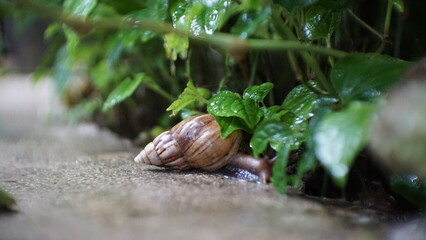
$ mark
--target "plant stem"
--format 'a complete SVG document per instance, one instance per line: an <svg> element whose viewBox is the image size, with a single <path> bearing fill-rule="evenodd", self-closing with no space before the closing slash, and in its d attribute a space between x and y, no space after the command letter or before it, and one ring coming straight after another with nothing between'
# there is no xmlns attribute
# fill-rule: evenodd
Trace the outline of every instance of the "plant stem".
<svg viewBox="0 0 426 240"><path fill-rule="evenodd" d="M268 40L254 39L246 40L248 48L255 50L293 50L307 52L311 52L333 57L340 58L344 57L347 53L343 51L339 50L311 44L307 43L303 43L296 41L284 40Z"/></svg>
<svg viewBox="0 0 426 240"><path fill-rule="evenodd" d="M251 66L251 70L250 77L249 81L248 86L252 86L253 85L256 74L257 69L258 65L259 55L259 51L256 51L254 54L253 58L254 58L253 62L253 66Z"/></svg>
<svg viewBox="0 0 426 240"><path fill-rule="evenodd" d="M324 90L329 94L336 96L336 92L334 88L330 82L326 77L319 66L317 62L309 53L310 52L319 53L330 56L339 57L344 57L347 53L342 51L326 47L308 44L310 47L305 51L301 49L297 48L290 48L293 50L299 50L302 57L305 61L312 69L317 75L318 83L324 89L315 89L315 92L320 92L323 94L325 93ZM292 41L279 41L285 43L292 43L305 44L296 41L296 37L287 25L280 24L280 20L279 16L275 14L273 17L273 23L277 31L280 35L282 39L289 39ZM307 87L312 88L305 79L303 82ZM316 47L320 48L321 52L317 51ZM329 53L326 54L321 51L327 51Z"/></svg>
<svg viewBox="0 0 426 240"><path fill-rule="evenodd" d="M348 53L338 50L296 41L283 41L273 40L253 39L245 40L231 34L221 33L216 33L212 35L203 34L195 35L185 30L175 28L169 23L158 21L147 20L139 21L126 21L121 18L112 18L93 21L94 20L80 18L64 13L60 7L49 5L43 5L33 1L27 0L6 0L12 3L17 3L26 8L35 10L41 15L66 24L75 29L81 29L89 31L94 28L105 29L140 28L140 29L149 30L160 33L174 33L178 35L190 38L192 40L201 42L205 44L210 44L226 51L235 57L242 56L249 50L287 50L307 51L329 56L340 58Z"/></svg>
<svg viewBox="0 0 426 240"><path fill-rule="evenodd" d="M328 56L328 60L331 67L334 67L334 59L330 56ZM326 46L329 48L331 48L331 41L330 37L327 37L326 40Z"/></svg>
<svg viewBox="0 0 426 240"><path fill-rule="evenodd" d="M362 26L372 33L377 37L378 37L383 43L384 39L383 35L361 19L355 14L354 14L352 10L348 9L347 12Z"/></svg>
<svg viewBox="0 0 426 240"><path fill-rule="evenodd" d="M386 13L385 21L384 24L384 28L383 33L384 39L387 39L389 36L389 32L391 19L392 13L392 4L391 0L388 0L387 8Z"/></svg>

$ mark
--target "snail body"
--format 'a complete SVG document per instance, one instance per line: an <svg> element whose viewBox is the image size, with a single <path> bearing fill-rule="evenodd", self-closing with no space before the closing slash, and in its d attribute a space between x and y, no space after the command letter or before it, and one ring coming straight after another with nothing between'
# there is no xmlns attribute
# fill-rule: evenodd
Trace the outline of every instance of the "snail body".
<svg viewBox="0 0 426 240"><path fill-rule="evenodd" d="M220 135L220 127L212 115L208 114L203 114L188 118L182 121L169 130L162 133L151 142L135 157L134 162L172 169L182 170L197 169L205 171L214 171L219 169L228 164L232 167L237 168L244 169L258 176L261 182L265 183L269 181L271 174L272 161L264 159L260 159L244 154L238 152L242 137L242 132L239 130L235 131L223 140Z"/></svg>
<svg viewBox="0 0 426 240"><path fill-rule="evenodd" d="M236 131L223 140L220 136L220 128L212 115L208 114L203 114L188 118L174 126L171 130L164 132L158 136L142 150L140 154L135 158L135 162L141 162L146 164L180 170L197 169L208 171L214 171L228 164L236 154L239 148L242 136L241 131Z"/></svg>

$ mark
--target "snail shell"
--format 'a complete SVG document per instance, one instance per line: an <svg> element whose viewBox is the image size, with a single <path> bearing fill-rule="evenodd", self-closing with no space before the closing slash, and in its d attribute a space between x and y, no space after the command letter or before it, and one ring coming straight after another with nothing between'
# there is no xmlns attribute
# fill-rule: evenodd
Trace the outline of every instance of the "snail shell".
<svg viewBox="0 0 426 240"><path fill-rule="evenodd" d="M185 170L193 168L208 171L214 171L228 164L238 152L242 136L241 131L236 131L223 140L220 135L220 128L212 115L208 114L203 114L188 118L177 124L170 130L162 133L146 146L134 160L137 162L173 169Z"/></svg>

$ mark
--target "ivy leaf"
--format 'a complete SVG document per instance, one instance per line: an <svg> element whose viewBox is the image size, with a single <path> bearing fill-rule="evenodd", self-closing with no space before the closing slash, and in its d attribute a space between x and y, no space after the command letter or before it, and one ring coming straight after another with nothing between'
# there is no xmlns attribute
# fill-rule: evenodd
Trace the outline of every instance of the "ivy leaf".
<svg viewBox="0 0 426 240"><path fill-rule="evenodd" d="M240 95L229 91L221 91L210 99L207 107L207 111L214 116L225 117L237 117L241 119L246 124L246 128L252 130L262 117L262 113L253 99L242 99Z"/></svg>
<svg viewBox="0 0 426 240"><path fill-rule="evenodd" d="M132 95L134 91L135 91L142 81L143 77L143 75L137 75L134 79L128 78L126 79L118 85L109 95L103 105L102 111L106 111L108 110L117 104L123 101Z"/></svg>
<svg viewBox="0 0 426 240"><path fill-rule="evenodd" d="M289 127L285 124L277 120L265 119L256 128L250 141L250 146L252 149L255 157L259 157L259 154L263 153L269 144L274 150L278 151L286 144L291 145L289 139L293 137L293 133Z"/></svg>
<svg viewBox="0 0 426 240"><path fill-rule="evenodd" d="M393 5L395 8L396 9L401 13L404 12L404 4L403 0L390 0Z"/></svg>
<svg viewBox="0 0 426 240"><path fill-rule="evenodd" d="M260 85L255 85L248 88L244 91L243 95L243 99L251 99L255 101L257 103L263 102L263 100L266 96L271 90L274 86L274 84L272 83L264 83Z"/></svg>
<svg viewBox="0 0 426 240"><path fill-rule="evenodd" d="M272 171L271 183L278 192L284 194L286 193L287 178L286 169L287 164L289 155L291 148L288 144L284 144L282 148L277 152L276 158L273 166Z"/></svg>
<svg viewBox="0 0 426 240"><path fill-rule="evenodd" d="M126 21L132 21L136 22L146 20L152 20L163 21L167 19L168 1L166 0L150 0L146 2L147 7L146 8L133 12L125 16ZM133 28L131 29L124 29L120 31L120 36L124 39L122 40L127 42L126 46L133 46L133 43L139 40L145 42L151 39L157 35L155 32L148 30L144 30L137 28Z"/></svg>
<svg viewBox="0 0 426 240"><path fill-rule="evenodd" d="M292 12L297 9L311 5L318 1L319 0L275 0L274 2L283 6L287 11Z"/></svg>
<svg viewBox="0 0 426 240"><path fill-rule="evenodd" d="M199 10L198 18L195 19L199 20L194 22L194 24L198 25L200 30L201 28L203 32L207 34L212 34L223 25L227 18L227 14L226 13L231 4L232 1L228 0L217 0L213 1L205 0L198 0L194 2L202 6L200 12ZM195 29L194 25L190 29Z"/></svg>
<svg viewBox="0 0 426 240"><path fill-rule="evenodd" d="M190 32L194 35L207 34L212 34L223 25L227 17L226 11L231 4L231 0L219 0L215 1L199 0L192 1L178 0L173 2L170 8L170 13L172 21L173 27L179 29ZM188 38L171 33L172 34L166 34L164 38L167 56L172 60L176 60L178 55L182 58L186 58L189 44Z"/></svg>
<svg viewBox="0 0 426 240"><path fill-rule="evenodd" d="M302 179L306 172L313 170L317 163L315 156L315 153L313 147L308 146L307 150L304 152L300 160L297 164L297 170L296 174L293 179L292 184L293 182L294 187L298 188L301 185ZM306 145L310 145L308 140Z"/></svg>
<svg viewBox="0 0 426 240"><path fill-rule="evenodd" d="M269 7L265 7L264 9L259 12L245 12L240 15L239 18L234 26L232 27L231 32L236 35L244 39L250 37L258 28L258 27L268 19L272 12L271 8Z"/></svg>
<svg viewBox="0 0 426 240"><path fill-rule="evenodd" d="M304 121L308 119L313 116L313 111L315 107L318 103L318 96L304 85L299 85L292 89L287 96L281 106L286 110L295 114L296 115L295 122L299 122Z"/></svg>
<svg viewBox="0 0 426 240"><path fill-rule="evenodd" d="M343 187L346 183L348 172L356 156L366 143L372 118L376 108L374 104L363 102L352 102L347 108L339 112L331 112L326 114L319 120L318 124L314 130L313 137L315 148L315 153L318 159L325 168L331 175L334 181L338 186Z"/></svg>
<svg viewBox="0 0 426 240"><path fill-rule="evenodd" d="M240 118L236 117L223 117L215 116L215 118L220 127L221 135L222 138L225 138L235 131L241 129L245 131L250 132L250 129L247 128L245 124Z"/></svg>
<svg viewBox="0 0 426 240"><path fill-rule="evenodd" d="M362 100L371 101L397 81L402 73L411 63L387 56L376 54L367 54L355 53L348 55L337 62L331 72L330 77L331 81L335 87L342 102L346 104L352 100Z"/></svg>
<svg viewBox="0 0 426 240"><path fill-rule="evenodd" d="M304 26L304 32L306 36L309 40L313 40L331 37L332 33L337 29L341 20L341 11L334 11L333 9L321 7L317 5L310 7L306 14L306 23Z"/></svg>
<svg viewBox="0 0 426 240"><path fill-rule="evenodd" d="M208 102L206 98L210 97L210 92L208 89L202 88L196 88L190 80L187 84L187 86L177 100L176 100L165 110L170 111L172 111L172 115L176 115L179 111L191 104L195 102L199 102L206 103Z"/></svg>

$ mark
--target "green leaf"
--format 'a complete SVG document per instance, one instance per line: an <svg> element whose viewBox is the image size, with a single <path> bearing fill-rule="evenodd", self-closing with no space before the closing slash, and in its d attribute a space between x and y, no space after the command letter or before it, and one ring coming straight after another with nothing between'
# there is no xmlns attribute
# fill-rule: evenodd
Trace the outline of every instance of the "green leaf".
<svg viewBox="0 0 426 240"><path fill-rule="evenodd" d="M210 97L210 92L208 89L202 88L196 88L190 80L187 84L187 86L177 100L172 103L166 110L168 111L172 111L172 115L176 115L179 111L191 104L195 102L199 102L206 103L208 102L206 98Z"/></svg>
<svg viewBox="0 0 426 240"><path fill-rule="evenodd" d="M9 209L15 204L16 204L16 200L14 199L12 195L11 195L7 192L0 188L0 210Z"/></svg>
<svg viewBox="0 0 426 240"><path fill-rule="evenodd" d="M170 13L172 21L174 27L191 33L196 36L202 34L212 34L223 25L227 18L226 11L231 4L231 0L219 0L215 1L199 0L190 1L182 0L178 0L173 2L170 8ZM176 60L178 55L179 56L184 59L187 55L188 46L189 46L188 38L176 35L176 34L171 33L164 35L165 47L168 58L172 60Z"/></svg>
<svg viewBox="0 0 426 240"><path fill-rule="evenodd" d="M250 132L251 130L247 128L245 124L240 118L236 117L223 117L215 116L215 118L220 127L221 135L222 138L225 138L235 131L241 129L247 132Z"/></svg>
<svg viewBox="0 0 426 240"><path fill-rule="evenodd" d="M256 128L250 141L250 147L252 148L254 156L257 157L266 150L269 143L274 150L278 151L286 144L291 146L289 139L293 137L293 133L289 127L285 124L279 121L275 120L265 119Z"/></svg>
<svg viewBox="0 0 426 240"><path fill-rule="evenodd" d="M393 5L395 8L396 9L401 13L404 12L404 4L403 0L388 0L391 1Z"/></svg>
<svg viewBox="0 0 426 240"><path fill-rule="evenodd" d="M341 11L335 11L329 8L326 8L317 5L310 7L306 14L306 22L304 26L304 32L306 36L309 40L313 40L331 37L332 33L336 30L340 23L341 19Z"/></svg>
<svg viewBox="0 0 426 240"><path fill-rule="evenodd" d="M407 200L414 205L423 208L425 211L426 207L426 184L416 176L413 175L409 176L405 176L393 174L390 178L389 183L392 190L398 193Z"/></svg>
<svg viewBox="0 0 426 240"><path fill-rule="evenodd" d="M275 0L274 2L283 6L287 11L292 12L297 9L311 5L318 1L319 0Z"/></svg>
<svg viewBox="0 0 426 240"><path fill-rule="evenodd" d="M65 46L64 46L57 52L53 69L53 74L55 82L56 87L60 95L61 95L65 92L68 81L70 76L71 60L68 52Z"/></svg>
<svg viewBox="0 0 426 240"><path fill-rule="evenodd" d="M175 101L175 97L174 97L164 90L161 87L154 79L144 73L139 73L135 76L138 77L140 77L142 79L141 84L146 87L158 93L158 94L171 101Z"/></svg>
<svg viewBox="0 0 426 240"><path fill-rule="evenodd" d="M332 70L330 75L331 81L335 87L342 102L347 103L352 100L364 100L371 101L397 81L402 73L411 63L387 56L376 54L367 54L355 53L348 55L337 62Z"/></svg>
<svg viewBox="0 0 426 240"><path fill-rule="evenodd" d="M262 117L262 113L253 99L242 99L240 95L229 91L221 91L210 99L207 107L207 111L214 116L223 117L237 117L244 121L248 129L252 130Z"/></svg>
<svg viewBox="0 0 426 240"><path fill-rule="evenodd" d="M66 38L66 49L68 52L69 57L71 62L77 58L78 56L79 50L80 38L78 34L69 27L64 25L63 28L64 33Z"/></svg>
<svg viewBox="0 0 426 240"><path fill-rule="evenodd" d="M346 182L349 170L356 156L366 143L372 118L376 108L374 104L362 102L352 102L347 108L339 112L331 112L323 116L319 121L317 126L314 130L313 136L315 148L315 153L318 159L325 168L331 175L334 181L338 186L343 187Z"/></svg>
<svg viewBox="0 0 426 240"><path fill-rule="evenodd" d="M248 88L244 91L243 95L243 99L252 99L257 103L263 102L263 100L266 96L271 90L274 86L274 84L272 83L264 83L260 85L255 85Z"/></svg>
<svg viewBox="0 0 426 240"><path fill-rule="evenodd" d="M299 122L304 121L308 119L313 116L312 112L318 103L318 96L304 85L299 85L292 89L287 96L282 104L282 108L286 110L295 114L296 116L295 121Z"/></svg>
<svg viewBox="0 0 426 240"><path fill-rule="evenodd" d="M186 59L189 46L189 41L187 37L183 37L173 33L169 33L164 35L164 46L166 53L167 58L168 58L173 61L177 60L178 56L182 59Z"/></svg>
<svg viewBox="0 0 426 240"><path fill-rule="evenodd" d="M103 105L102 111L106 111L108 110L117 104L123 101L132 95L133 93L141 83L143 79L143 75L137 75L134 79L128 78L126 79L118 85L109 95Z"/></svg>
<svg viewBox="0 0 426 240"><path fill-rule="evenodd" d="M262 1L254 0L241 0L241 8L243 11L254 10L260 10L262 7Z"/></svg>
<svg viewBox="0 0 426 240"><path fill-rule="evenodd" d="M226 13L232 2L233 1L227 0L217 0L213 1L207 0L198 0L193 2L199 2L203 6L203 10L200 16L199 21L196 21L200 26L206 34L212 34L223 25L227 18L228 17Z"/></svg>
<svg viewBox="0 0 426 240"><path fill-rule="evenodd" d="M59 32L61 28L61 24L57 23L53 23L48 26L48 27L44 32L44 39L46 40L50 40Z"/></svg>
<svg viewBox="0 0 426 240"><path fill-rule="evenodd" d="M279 193L285 194L286 192L287 179L286 168L290 151L291 151L289 144L284 144L282 148L277 152L276 159L273 166L272 171L272 175L271 182L272 184Z"/></svg>
<svg viewBox="0 0 426 240"><path fill-rule="evenodd" d="M166 0L150 0L146 2L147 8L142 9L131 13L125 16L125 20L131 21L138 22L146 20L157 21L163 21L167 19L168 1ZM120 31L120 35L127 46L131 47L136 42L139 40L142 42L145 42L151 39L158 34L154 32L149 30L144 30L137 28L130 29L123 29Z"/></svg>
<svg viewBox="0 0 426 240"><path fill-rule="evenodd" d="M231 32L232 33L244 39L250 37L257 30L259 26L265 22L269 17L271 15L272 11L270 7L265 7L259 12L245 12L241 14L238 20L234 26L232 27Z"/></svg>
<svg viewBox="0 0 426 240"><path fill-rule="evenodd" d="M68 11L70 13L76 16L84 17L88 16L91 11L93 10L97 3L97 0L65 0L63 4L64 10Z"/></svg>
<svg viewBox="0 0 426 240"><path fill-rule="evenodd" d="M296 174L293 178L292 182L295 188L296 187L297 188L301 186L302 180L306 172L307 172L314 169L317 163L315 156L315 153L313 148L308 148L303 154L301 158L297 164L297 170Z"/></svg>

